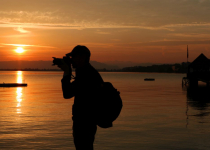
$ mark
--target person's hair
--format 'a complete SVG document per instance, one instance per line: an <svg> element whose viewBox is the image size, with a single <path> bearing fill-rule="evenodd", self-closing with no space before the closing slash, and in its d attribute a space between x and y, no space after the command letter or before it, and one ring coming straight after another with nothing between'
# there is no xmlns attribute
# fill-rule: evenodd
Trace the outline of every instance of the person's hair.
<svg viewBox="0 0 210 150"><path fill-rule="evenodd" d="M72 56L75 55L85 56L86 61L88 61L89 63L91 54L89 49L85 46L81 45L76 45L78 46L74 47L71 53L72 53Z"/></svg>

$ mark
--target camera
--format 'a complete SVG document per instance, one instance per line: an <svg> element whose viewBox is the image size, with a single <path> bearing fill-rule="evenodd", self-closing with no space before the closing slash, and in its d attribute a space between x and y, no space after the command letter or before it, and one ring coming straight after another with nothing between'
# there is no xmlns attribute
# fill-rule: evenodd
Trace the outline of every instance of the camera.
<svg viewBox="0 0 210 150"><path fill-rule="evenodd" d="M65 64L69 65L73 62L72 61L68 54L65 54L67 55L62 58L51 57L53 58L53 65L52 63L53 67L55 65L61 65L65 63Z"/></svg>

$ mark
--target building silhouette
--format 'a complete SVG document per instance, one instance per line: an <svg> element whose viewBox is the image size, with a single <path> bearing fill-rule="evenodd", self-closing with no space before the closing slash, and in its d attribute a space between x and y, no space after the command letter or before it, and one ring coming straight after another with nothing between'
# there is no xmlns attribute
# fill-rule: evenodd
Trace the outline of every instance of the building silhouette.
<svg viewBox="0 0 210 150"><path fill-rule="evenodd" d="M188 82L190 86L196 86L198 85L198 81L201 81L207 83L208 86L210 79L210 61L202 52L193 62L189 64L187 72L187 77L182 78L186 80L186 81L183 82Z"/></svg>

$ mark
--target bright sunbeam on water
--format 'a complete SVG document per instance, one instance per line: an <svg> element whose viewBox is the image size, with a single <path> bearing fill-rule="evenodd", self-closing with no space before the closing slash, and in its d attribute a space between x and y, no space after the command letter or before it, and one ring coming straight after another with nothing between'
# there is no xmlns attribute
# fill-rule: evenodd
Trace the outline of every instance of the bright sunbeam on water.
<svg viewBox="0 0 210 150"><path fill-rule="evenodd" d="M22 71L17 71L17 83L22 83L22 79L23 81L22 76Z"/></svg>
<svg viewBox="0 0 210 150"><path fill-rule="evenodd" d="M17 107L16 105L17 109L17 113L21 113L21 109L22 95L23 95L22 92L23 88L21 87L17 87L16 93ZM17 83L22 83L22 79L23 81L22 76L22 71L17 71Z"/></svg>

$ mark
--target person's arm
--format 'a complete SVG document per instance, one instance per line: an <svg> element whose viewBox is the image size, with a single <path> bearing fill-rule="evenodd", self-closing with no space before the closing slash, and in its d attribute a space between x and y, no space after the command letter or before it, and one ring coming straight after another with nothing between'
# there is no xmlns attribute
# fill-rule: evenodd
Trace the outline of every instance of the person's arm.
<svg viewBox="0 0 210 150"><path fill-rule="evenodd" d="M70 83L71 77L72 76L66 75L65 77L65 74L61 81L62 85L63 96L65 99L69 99L75 96L75 87L76 89L75 85L75 81L71 82Z"/></svg>
<svg viewBox="0 0 210 150"><path fill-rule="evenodd" d="M62 86L63 96L66 100L67 99L71 98L75 96L75 81L71 82L73 83L70 82L71 78L72 70L71 71L71 66L66 65L68 64L63 63L62 65L58 65L58 67L62 69L64 72L63 78L62 78L61 82Z"/></svg>

